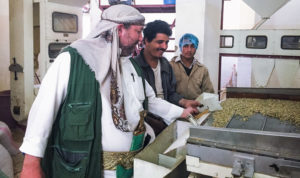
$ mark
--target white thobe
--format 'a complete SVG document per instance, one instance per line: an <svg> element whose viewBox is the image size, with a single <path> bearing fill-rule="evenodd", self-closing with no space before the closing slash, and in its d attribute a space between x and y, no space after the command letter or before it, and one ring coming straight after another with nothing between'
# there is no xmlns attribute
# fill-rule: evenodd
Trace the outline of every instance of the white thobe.
<svg viewBox="0 0 300 178"><path fill-rule="evenodd" d="M57 57L49 69L43 80L37 96L33 104L29 114L26 132L20 150L27 154L39 157L43 157L45 149L47 145L47 140L51 132L53 124L60 106L66 97L70 70L70 56L68 52L64 52ZM123 132L115 127L112 118L110 96L110 73L108 79L100 86L100 90L102 99L102 114L101 118L102 126L102 151L118 152L129 151L131 146L133 132ZM136 127L140 118L139 113L143 108L142 104L144 99L145 99L143 86L141 77L138 76L133 66L128 58L121 58L122 74L122 84L124 95L124 102L126 117L132 129ZM155 113L165 119L165 122L169 124L182 115L183 109L164 100L155 97L155 94L151 86L145 81L145 89L148 100L148 108L150 112ZM104 177L116 177L115 171L104 171ZM146 132L153 137L153 130L146 124Z"/></svg>

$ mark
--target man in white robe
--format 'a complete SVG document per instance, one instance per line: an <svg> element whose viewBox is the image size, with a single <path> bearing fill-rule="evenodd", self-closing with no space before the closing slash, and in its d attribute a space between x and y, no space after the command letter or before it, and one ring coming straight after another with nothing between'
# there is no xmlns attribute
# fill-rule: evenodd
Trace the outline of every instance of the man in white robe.
<svg viewBox="0 0 300 178"><path fill-rule="evenodd" d="M133 133L139 122L139 114L143 109L143 102L145 98L142 78L137 75L137 73L127 57L138 42L142 40L142 31L144 22L144 18L137 10L130 6L122 5L116 5L109 8L103 12L99 23L86 39L79 40L70 45L76 49L90 68L95 74L96 79L100 85L100 90L102 102L102 114L101 118L102 130L102 152L127 152L130 150ZM45 76L43 80L37 97L33 104L29 115L26 133L20 150L26 154L25 156L21 178L29 177L34 178L44 176L40 163L46 149L49 136L51 133L52 127L60 107L66 97L70 72L70 63L71 59L69 52L63 52L57 57ZM179 117L185 117L191 113L196 112L193 108L182 109L161 99L156 98L151 86L146 82L145 87L145 93L148 98L149 111L156 113L166 119L166 123L170 123ZM117 92L121 94L117 101L124 104L125 116L119 114L117 118L122 125L115 124L113 116L115 110L122 110L121 104L111 102L111 92L112 78L117 86ZM116 177L116 171L112 170L104 170L104 178ZM153 130L146 124L146 134L150 135L153 141L154 135Z"/></svg>

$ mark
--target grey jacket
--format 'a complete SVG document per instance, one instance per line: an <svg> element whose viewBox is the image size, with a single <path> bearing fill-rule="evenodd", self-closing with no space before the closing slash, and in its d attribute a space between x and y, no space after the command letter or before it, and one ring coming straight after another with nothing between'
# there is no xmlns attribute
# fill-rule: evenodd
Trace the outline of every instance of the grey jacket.
<svg viewBox="0 0 300 178"><path fill-rule="evenodd" d="M176 79L173 70L171 66L166 58L162 57L160 60L161 68L161 74L162 86L164 94L164 99L171 103L172 103L179 106L179 101L183 98L180 94L176 93ZM134 59L142 69L146 80L152 87L156 94L155 80L153 71L150 66L146 61L143 54L144 50L142 50L139 55L134 58Z"/></svg>

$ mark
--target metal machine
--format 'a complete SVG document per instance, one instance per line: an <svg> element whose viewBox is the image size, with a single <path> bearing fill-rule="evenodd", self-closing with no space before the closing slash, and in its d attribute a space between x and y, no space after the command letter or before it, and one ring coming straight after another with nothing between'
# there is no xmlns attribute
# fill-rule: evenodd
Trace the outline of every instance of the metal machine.
<svg viewBox="0 0 300 178"><path fill-rule="evenodd" d="M39 86L33 84L39 84L42 80L43 77L61 48L75 40L81 38L82 32L82 13L81 9L87 1L75 0L21 0L23 1L14 0L9 1L10 11L10 47L11 65L9 69L11 72L11 112L15 120L22 124L22 122L26 120L33 101L37 92Z"/></svg>
<svg viewBox="0 0 300 178"><path fill-rule="evenodd" d="M267 117L258 113L254 113L247 121L241 119L240 116L234 114L224 128L220 128L212 127L213 117L209 116L203 127L194 127L190 128L190 135L187 141L187 153L186 158L187 170L202 175L218 177L300 177L300 154L299 150L300 132L300 128L288 122L281 121L276 118ZM229 86L224 82L226 73L225 69L226 65L233 68L230 81L230 85L237 88L226 88L226 98L263 98L261 99L274 98L288 100L296 100L300 101L300 94L298 77L300 53L299 54L300 44L299 29L259 29L260 26L269 19L276 11L290 1L286 0L280 0L276 1L268 0L244 0L244 2L256 12L262 18L252 29L242 30L221 30L220 35L219 78L219 91ZM233 65L228 60L239 61ZM240 69L236 73L235 68L237 64Z"/></svg>
<svg viewBox="0 0 300 178"><path fill-rule="evenodd" d="M194 172L200 174L215 177L288 177L295 178L300 176L300 153L299 149L300 139L300 127L287 122L281 121L275 118L264 116L258 113L254 113L247 121L240 119L238 115L234 115L229 121L225 128L218 128L209 126L214 118L210 116L203 127L196 127L190 128L190 136L187 141L187 152L186 161L188 171ZM237 98L242 97L274 98L300 100L300 89L292 89L240 88L229 88L227 97L233 97Z"/></svg>

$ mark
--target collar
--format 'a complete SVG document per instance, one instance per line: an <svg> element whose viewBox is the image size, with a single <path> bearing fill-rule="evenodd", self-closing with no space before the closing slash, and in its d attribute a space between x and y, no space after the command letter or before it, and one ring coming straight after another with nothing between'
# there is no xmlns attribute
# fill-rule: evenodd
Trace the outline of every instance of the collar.
<svg viewBox="0 0 300 178"><path fill-rule="evenodd" d="M203 66L196 58L194 58L192 63L190 67L187 68L191 69L194 65ZM176 64L177 62L181 62L185 67L185 65L182 60L181 58L181 54L179 57L178 55L175 59Z"/></svg>
<svg viewBox="0 0 300 178"><path fill-rule="evenodd" d="M144 68L150 67L151 68L150 66L146 61L144 57L144 47L140 52L140 53L136 58L139 65Z"/></svg>

